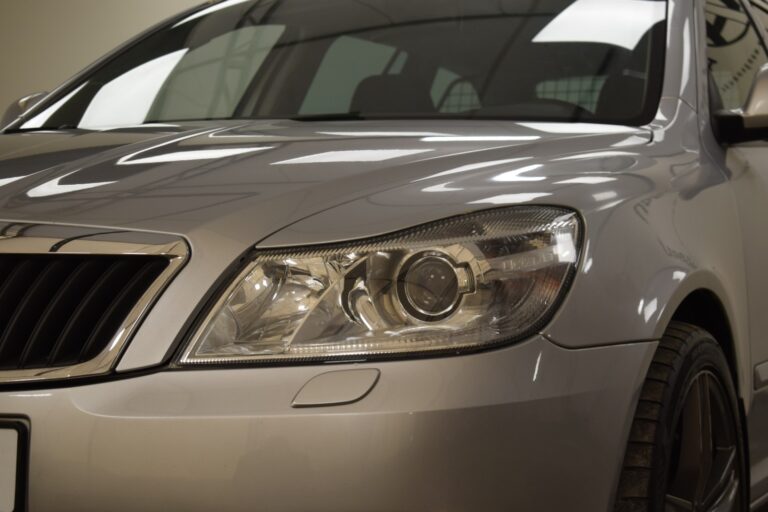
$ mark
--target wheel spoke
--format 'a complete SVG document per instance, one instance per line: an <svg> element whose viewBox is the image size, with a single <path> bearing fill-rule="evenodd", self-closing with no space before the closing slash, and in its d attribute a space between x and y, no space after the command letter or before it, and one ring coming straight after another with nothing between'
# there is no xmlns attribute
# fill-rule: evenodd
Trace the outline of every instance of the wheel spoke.
<svg viewBox="0 0 768 512"><path fill-rule="evenodd" d="M665 502L665 512L686 512L695 510L694 503L690 501L683 498L678 497L671 494L667 494Z"/></svg>
<svg viewBox="0 0 768 512"><path fill-rule="evenodd" d="M696 486L695 503L705 503L710 485L712 469L714 458L714 442L712 424L710 385L710 377L706 374L702 374L697 379L692 392L697 412L697 424L693 427L697 429L699 457L699 465L700 469Z"/></svg>
<svg viewBox="0 0 768 512"><path fill-rule="evenodd" d="M738 510L737 502L739 483L738 479L734 479L726 488L722 495L719 498L708 510L708 512L730 512Z"/></svg>
<svg viewBox="0 0 768 512"><path fill-rule="evenodd" d="M736 447L730 447L728 448L717 448L708 487L709 491L704 501L707 505L719 501L723 494L727 492L733 482L736 478Z"/></svg>
<svg viewBox="0 0 768 512"><path fill-rule="evenodd" d="M708 412L710 408L708 393L708 385L701 374L693 383L690 389L680 417L678 436L679 447L676 473L670 481L669 494L692 504L694 510L697 504L701 503L708 478L711 462L705 463L706 454L704 449L711 441L711 425Z"/></svg>
<svg viewBox="0 0 768 512"><path fill-rule="evenodd" d="M665 510L672 511L723 512L733 510L738 497L739 481L737 435L727 420L719 385L710 373L702 372L693 381L689 389L678 421L673 454L674 458L665 501Z"/></svg>

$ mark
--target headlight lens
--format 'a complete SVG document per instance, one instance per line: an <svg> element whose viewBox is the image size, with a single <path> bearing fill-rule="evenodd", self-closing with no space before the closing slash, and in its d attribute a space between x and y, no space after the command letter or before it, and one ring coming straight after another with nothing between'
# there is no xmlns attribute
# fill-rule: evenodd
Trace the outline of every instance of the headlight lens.
<svg viewBox="0 0 768 512"><path fill-rule="evenodd" d="M261 253L237 278L214 307L181 358L183 364L325 360L474 349L515 341L541 328L561 296L578 259L579 222L575 213L557 208L518 207L478 213L437 222L378 239L343 245Z"/></svg>

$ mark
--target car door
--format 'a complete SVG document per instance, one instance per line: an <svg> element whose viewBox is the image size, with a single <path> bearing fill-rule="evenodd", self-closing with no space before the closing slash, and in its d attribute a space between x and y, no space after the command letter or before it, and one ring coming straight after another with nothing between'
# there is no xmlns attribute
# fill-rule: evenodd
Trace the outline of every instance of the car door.
<svg viewBox="0 0 768 512"><path fill-rule="evenodd" d="M766 263L768 252L768 140L726 146L718 143L711 132L704 137L705 158L710 158L719 164L729 177L739 215L743 247L734 247L733 251L743 251L746 292L748 300L748 346L742 345L736 350L749 350L751 366L740 370L755 374L753 389L739 389L748 411L752 496L758 498L768 493L768 313L768 269ZM707 0L703 3L706 40L706 60L709 97L703 110L738 109L745 105L756 75L762 66L768 64L768 57L762 29L755 21L757 15L751 6L738 0ZM764 372L765 380L760 377Z"/></svg>

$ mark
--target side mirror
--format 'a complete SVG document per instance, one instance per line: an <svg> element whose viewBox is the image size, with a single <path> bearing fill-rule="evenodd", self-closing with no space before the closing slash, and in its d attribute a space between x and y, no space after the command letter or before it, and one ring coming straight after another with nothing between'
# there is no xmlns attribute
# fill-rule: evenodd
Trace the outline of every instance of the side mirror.
<svg viewBox="0 0 768 512"><path fill-rule="evenodd" d="M12 103L8 108L0 121L0 129L5 128L49 94L46 92L39 92L22 98Z"/></svg>
<svg viewBox="0 0 768 512"><path fill-rule="evenodd" d="M716 112L714 116L716 125L716 131L719 139L727 143L736 143L768 139L768 63L760 69L756 76L746 104L743 108L734 110L724 110Z"/></svg>

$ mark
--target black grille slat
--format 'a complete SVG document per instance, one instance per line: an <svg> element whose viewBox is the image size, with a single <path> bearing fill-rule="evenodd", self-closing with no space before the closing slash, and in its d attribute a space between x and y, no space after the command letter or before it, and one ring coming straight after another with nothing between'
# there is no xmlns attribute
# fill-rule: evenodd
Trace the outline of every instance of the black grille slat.
<svg viewBox="0 0 768 512"><path fill-rule="evenodd" d="M110 263L102 258L88 261L79 262L78 266L70 275L67 280L60 288L46 309L42 314L35 330L31 335L18 366L23 368L46 367L48 356L51 352L58 337L58 333L61 333L72 316L80 301L87 293ZM50 335L57 332L56 336Z"/></svg>
<svg viewBox="0 0 768 512"><path fill-rule="evenodd" d="M121 260L114 263L101 277L81 303L70 321L65 328L49 358L49 366L64 366L79 363L80 350L90 336L90 329L101 317L105 313L109 303L110 296L122 287L132 271L135 271L136 262Z"/></svg>
<svg viewBox="0 0 768 512"><path fill-rule="evenodd" d="M3 335L8 324L11 319L15 314L22 297L31 282L44 266L42 262L31 260L22 260L10 266L9 273L5 281L0 289L0 336Z"/></svg>
<svg viewBox="0 0 768 512"><path fill-rule="evenodd" d="M80 350L79 360L88 360L98 355L100 341L113 336L119 327L119 320L124 319L136 303L162 270L158 265L164 266L161 261L146 262L141 269L132 275L131 279L113 299L107 310L93 330L90 337Z"/></svg>
<svg viewBox="0 0 768 512"><path fill-rule="evenodd" d="M0 370L38 369L62 367L81 363L92 359L107 347L136 303L169 265L169 260L163 257L136 255L103 256L52 254L30 255L0 255Z"/></svg>
<svg viewBox="0 0 768 512"><path fill-rule="evenodd" d="M73 314L58 337L47 359L47 366L60 366L72 364L77 361L72 356L73 351L79 350L79 346L86 340L78 340L76 330L78 326L84 322L84 317L83 313L88 311L89 308L95 301L94 297L97 291L106 289L104 284L115 271L119 262L113 262L98 278L95 284L87 291L86 295L82 298Z"/></svg>
<svg viewBox="0 0 768 512"><path fill-rule="evenodd" d="M13 257L7 257L0 260L0 290L2 290L3 286L10 276L14 267L17 263Z"/></svg>
<svg viewBox="0 0 768 512"><path fill-rule="evenodd" d="M47 302L46 295L52 289L57 291L66 278L67 274L71 272L67 262L60 260L50 265L46 265L27 289L19 302L13 315L9 320L0 339L0 369L12 369L18 367L21 356L25 349L24 341L28 339L33 330L37 321Z"/></svg>

